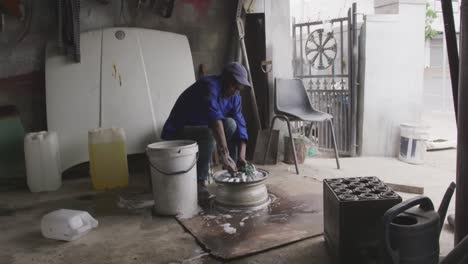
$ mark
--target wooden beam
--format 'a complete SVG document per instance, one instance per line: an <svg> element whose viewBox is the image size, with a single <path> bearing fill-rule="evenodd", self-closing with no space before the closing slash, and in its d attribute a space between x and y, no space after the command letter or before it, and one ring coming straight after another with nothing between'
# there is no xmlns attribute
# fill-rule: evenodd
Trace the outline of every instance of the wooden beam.
<svg viewBox="0 0 468 264"><path fill-rule="evenodd" d="M460 11L461 16L460 43L460 60L458 110L458 136L457 159L457 181L455 219L455 243L459 243L464 237L468 235L468 152L468 76L468 0L462 0Z"/></svg>
<svg viewBox="0 0 468 264"><path fill-rule="evenodd" d="M444 25L448 59L449 63L451 80L454 105L455 115L457 119L458 92L459 70L459 57L454 18L453 11L452 0L441 0Z"/></svg>

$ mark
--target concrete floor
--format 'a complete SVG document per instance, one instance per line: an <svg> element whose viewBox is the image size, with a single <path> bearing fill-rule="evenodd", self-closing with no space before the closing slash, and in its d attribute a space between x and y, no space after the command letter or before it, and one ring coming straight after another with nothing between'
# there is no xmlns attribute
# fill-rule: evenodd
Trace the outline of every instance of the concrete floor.
<svg viewBox="0 0 468 264"><path fill-rule="evenodd" d="M223 263L205 253L190 234L186 232L173 218L153 216L148 210L132 211L118 208L116 204L118 192L97 193L93 191L89 179L65 180L62 188L57 192L49 193L32 194L26 191L12 191L0 193L0 208L7 209L0 212L0 263L36 263L40 264L51 263L183 263ZM387 182L417 185L425 188L425 195L429 196L437 207L450 181L455 180L455 150L428 153L424 165L410 165L394 159L378 158L342 158L342 170L336 170L334 159L309 159L300 167L302 175L294 175L292 166L283 164L263 167L271 172L270 183L296 194L321 191L321 180L331 177L376 176ZM43 238L40 233L40 217L48 212L60 208L70 208L88 210L99 222L99 227L77 241L71 242L54 241ZM265 252L233 261L230 263L330 263L322 237L317 237ZM130 187L126 192L136 192L149 191L147 180L143 178L144 173L140 172L132 174ZM453 247L453 231L446 226L441 237L441 251L443 255ZM413 195L400 193L405 199ZM449 209L453 212L453 201Z"/></svg>

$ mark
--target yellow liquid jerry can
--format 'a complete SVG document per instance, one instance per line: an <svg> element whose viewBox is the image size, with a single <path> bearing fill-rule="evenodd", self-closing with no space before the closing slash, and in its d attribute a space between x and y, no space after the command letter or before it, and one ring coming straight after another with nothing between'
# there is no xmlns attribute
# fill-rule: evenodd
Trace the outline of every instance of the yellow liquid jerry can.
<svg viewBox="0 0 468 264"><path fill-rule="evenodd" d="M128 168L127 155L124 130L121 128L97 128L99 129L90 130L88 134L90 170L91 177L94 189L98 190L115 188L128 186L128 181L129 175Z"/></svg>

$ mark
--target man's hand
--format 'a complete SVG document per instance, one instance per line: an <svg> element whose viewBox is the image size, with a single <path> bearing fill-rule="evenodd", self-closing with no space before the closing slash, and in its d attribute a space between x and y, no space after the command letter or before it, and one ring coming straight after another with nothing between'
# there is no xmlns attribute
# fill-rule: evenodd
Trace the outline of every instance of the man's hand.
<svg viewBox="0 0 468 264"><path fill-rule="evenodd" d="M238 171L239 170L244 170L247 165L247 161L244 159L239 158L237 164Z"/></svg>
<svg viewBox="0 0 468 264"><path fill-rule="evenodd" d="M224 129L223 124L221 120L217 120L211 124L211 128L215 139L218 146L218 148L221 160L223 164L223 168L227 170L231 173L237 172L237 168L235 163L233 159L230 157L224 132Z"/></svg>
<svg viewBox="0 0 468 264"><path fill-rule="evenodd" d="M225 152L220 155L223 164L223 168L227 170L228 170L229 173L233 173L237 171L237 167L234 161L230 156L228 152Z"/></svg>
<svg viewBox="0 0 468 264"><path fill-rule="evenodd" d="M245 158L246 148L246 142L243 140L241 140L239 144L239 153L237 165L239 170L242 170L246 168L247 162Z"/></svg>

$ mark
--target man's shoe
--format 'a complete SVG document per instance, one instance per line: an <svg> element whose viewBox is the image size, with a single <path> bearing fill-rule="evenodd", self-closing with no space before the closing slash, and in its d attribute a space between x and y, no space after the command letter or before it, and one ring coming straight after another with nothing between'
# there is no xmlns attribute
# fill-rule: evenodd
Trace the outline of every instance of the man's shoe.
<svg viewBox="0 0 468 264"><path fill-rule="evenodd" d="M197 186L198 200L200 201L204 201L209 199L210 195L210 193L209 193L205 183L204 181L199 181L197 182Z"/></svg>
<svg viewBox="0 0 468 264"><path fill-rule="evenodd" d="M199 191L205 189L207 189L205 182L206 181L203 181L199 180L198 182L197 180L197 190Z"/></svg>

